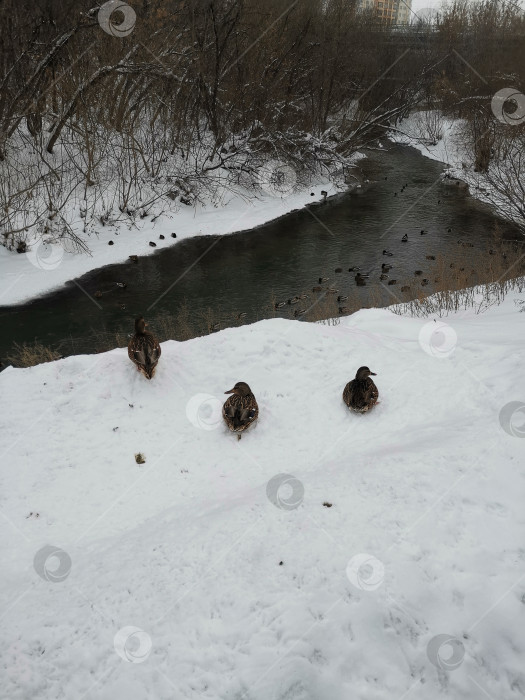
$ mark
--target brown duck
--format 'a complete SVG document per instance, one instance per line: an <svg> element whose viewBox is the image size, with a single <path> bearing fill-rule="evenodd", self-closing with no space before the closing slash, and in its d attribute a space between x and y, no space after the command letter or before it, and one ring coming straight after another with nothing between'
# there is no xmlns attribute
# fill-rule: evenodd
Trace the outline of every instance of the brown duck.
<svg viewBox="0 0 525 700"><path fill-rule="evenodd" d="M147 379L152 379L155 373L156 367L161 354L161 347L157 339L153 334L146 330L147 323L141 315L135 321L135 333L132 337L128 345L128 355L131 360L137 367L138 371L142 372Z"/></svg>
<svg viewBox="0 0 525 700"><path fill-rule="evenodd" d="M343 393L343 400L350 410L361 413L364 413L370 410L378 401L378 390L374 382L370 379L370 375L377 376L368 367L364 366L358 369L354 380L351 380L345 387Z"/></svg>
<svg viewBox="0 0 525 700"><path fill-rule="evenodd" d="M244 382L239 382L230 390L225 392L225 394L233 394L226 401L223 406L223 417L229 430L238 433L238 439L241 439L241 434L257 421L259 409L255 398L248 384Z"/></svg>

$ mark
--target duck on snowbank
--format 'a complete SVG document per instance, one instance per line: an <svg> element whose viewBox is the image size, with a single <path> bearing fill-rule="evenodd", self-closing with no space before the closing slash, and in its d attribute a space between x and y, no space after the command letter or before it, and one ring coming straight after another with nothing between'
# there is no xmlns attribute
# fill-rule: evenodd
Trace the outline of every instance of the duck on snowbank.
<svg viewBox="0 0 525 700"><path fill-rule="evenodd" d="M378 390L373 380L369 377L377 375L366 366L362 366L357 371L355 378L346 384L343 393L343 400L349 409L359 413L364 413L369 411L378 401Z"/></svg>
<svg viewBox="0 0 525 700"><path fill-rule="evenodd" d="M143 316L139 316L135 322L135 333L132 337L128 345L128 355L131 361L137 366L137 370L141 372L148 379L152 379L154 375L161 353L161 348L157 339L153 334L146 330L147 324Z"/></svg>
<svg viewBox="0 0 525 700"><path fill-rule="evenodd" d="M257 402L248 384L244 382L237 382L231 390L225 392L225 394L233 394L224 403L222 412L224 420L229 430L238 434L238 439L241 440L241 434L257 421L259 411Z"/></svg>

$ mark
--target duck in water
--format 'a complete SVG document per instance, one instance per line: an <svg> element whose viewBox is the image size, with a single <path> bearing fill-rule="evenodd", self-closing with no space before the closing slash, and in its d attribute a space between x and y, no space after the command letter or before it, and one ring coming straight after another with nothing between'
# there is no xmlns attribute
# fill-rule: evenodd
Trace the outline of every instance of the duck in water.
<svg viewBox="0 0 525 700"><path fill-rule="evenodd" d="M230 431L238 433L238 439L241 440L241 433L246 430L257 421L259 411L257 402L248 384L244 382L237 382L231 390L225 392L225 394L233 394L226 401L223 406L223 418Z"/></svg>
<svg viewBox="0 0 525 700"><path fill-rule="evenodd" d="M369 411L378 401L378 390L373 380L369 376L377 376L366 366L358 368L355 378L346 384L343 393L343 400L347 407L355 412L364 413Z"/></svg>
<svg viewBox="0 0 525 700"><path fill-rule="evenodd" d="M132 337L128 345L128 355L131 361L137 366L137 370L141 372L148 379L152 379L154 375L161 353L161 347L156 337L146 329L147 324L143 317L139 316L135 321L135 333Z"/></svg>

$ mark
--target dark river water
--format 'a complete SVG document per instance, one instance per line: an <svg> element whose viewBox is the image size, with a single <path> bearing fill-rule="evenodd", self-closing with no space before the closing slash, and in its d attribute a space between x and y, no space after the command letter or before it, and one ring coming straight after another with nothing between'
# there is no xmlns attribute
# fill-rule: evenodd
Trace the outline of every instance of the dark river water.
<svg viewBox="0 0 525 700"><path fill-rule="evenodd" d="M376 284L382 304L394 303L400 288L378 283L383 261L394 265L389 277L404 280L420 268L427 275L429 254L456 255L459 240L470 243L472 251L488 248L496 220L491 210L457 188L438 182L444 166L421 156L414 148L393 145L386 151L373 151L360 165L365 177L371 181L361 189L330 199L324 204L298 211L250 232L221 236L189 239L133 263L105 266L77 280L88 293L103 292L96 304L72 282L60 290L23 305L0 308L1 323L0 358L4 358L14 343L39 341L58 348L64 355L107 349L118 332L125 336L132 331L134 316L144 314L155 332L155 320L161 317L174 319L184 303L200 332L208 332L211 324L238 325L237 314L245 313L244 323L274 315L272 299L280 301L305 292L312 297L295 306L285 305L277 314L290 319L295 309L307 307L315 298L312 288L321 276L331 279L322 286L335 285L341 294L356 293L355 274L347 269L355 265L371 275L366 287L356 288L366 307L371 285ZM498 220L505 238L518 237L512 227ZM382 255L383 248L395 253L391 258ZM127 284L125 290L116 287L117 280ZM406 232L409 243L400 242ZM344 272L334 273L339 266Z"/></svg>

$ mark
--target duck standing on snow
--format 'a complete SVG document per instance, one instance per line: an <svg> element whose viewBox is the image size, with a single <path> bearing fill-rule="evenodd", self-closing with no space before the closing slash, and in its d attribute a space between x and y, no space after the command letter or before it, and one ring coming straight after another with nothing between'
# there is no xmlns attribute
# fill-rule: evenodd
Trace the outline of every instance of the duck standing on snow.
<svg viewBox="0 0 525 700"><path fill-rule="evenodd" d="M146 330L147 323L141 315L135 321L135 333L132 337L128 345L128 355L131 360L137 367L138 371L142 372L147 379L152 379L154 375L158 361L161 355L161 348L157 339L153 334Z"/></svg>
<svg viewBox="0 0 525 700"><path fill-rule="evenodd" d="M368 367L364 366L358 369L354 380L351 380L345 387L343 393L343 400L350 410L361 413L364 413L370 410L378 401L378 390L374 382L370 379L370 375L377 376Z"/></svg>
<svg viewBox="0 0 525 700"><path fill-rule="evenodd" d="M225 394L233 394L226 401L223 406L223 417L228 428L232 431L238 433L238 439L241 440L241 433L246 430L257 420L259 409L255 398L248 384L244 382L237 382L231 390L225 392Z"/></svg>

